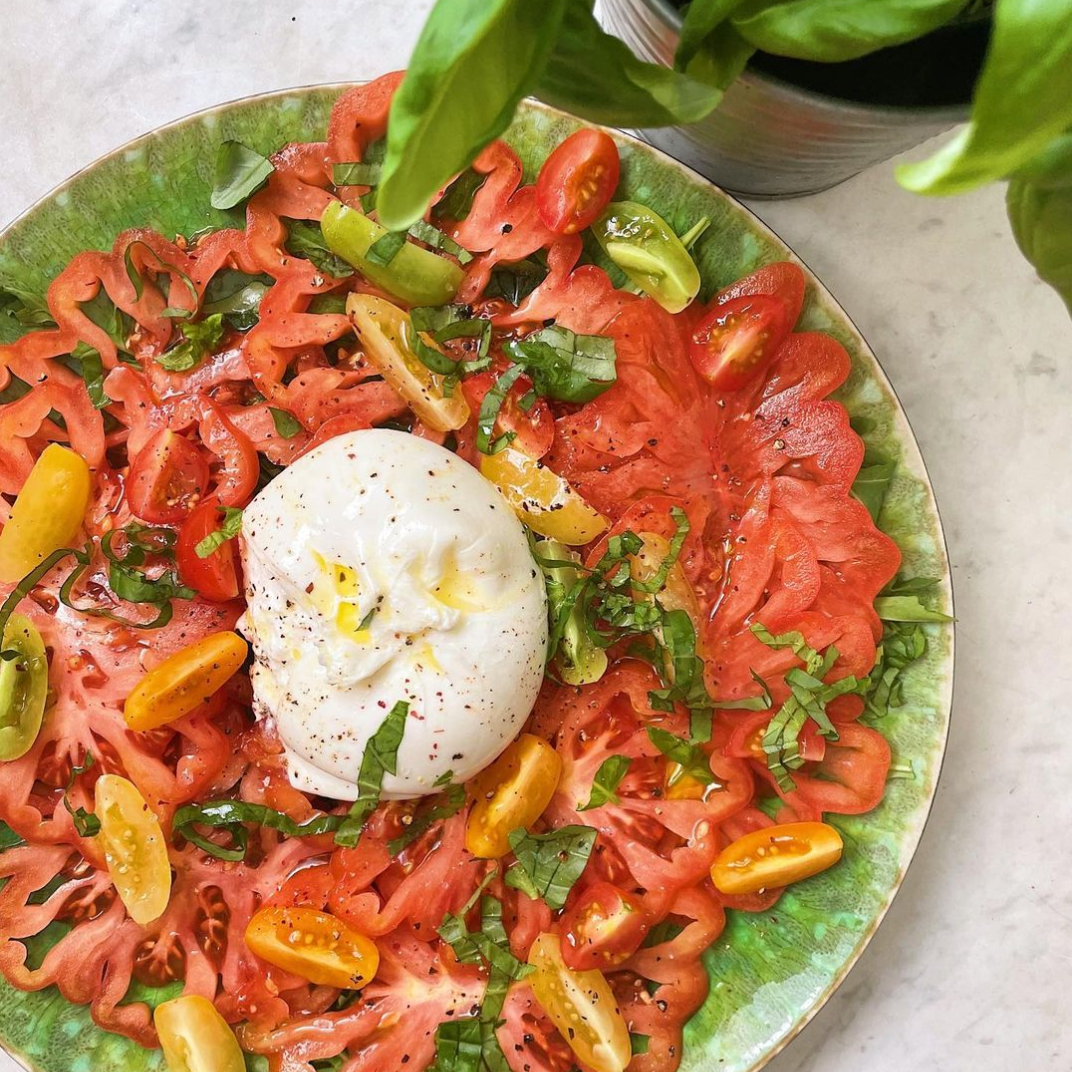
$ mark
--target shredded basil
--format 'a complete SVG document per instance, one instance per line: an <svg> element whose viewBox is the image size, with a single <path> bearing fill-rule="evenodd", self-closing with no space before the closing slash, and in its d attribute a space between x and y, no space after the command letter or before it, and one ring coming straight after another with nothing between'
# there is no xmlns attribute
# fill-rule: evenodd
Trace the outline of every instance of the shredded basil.
<svg viewBox="0 0 1072 1072"><path fill-rule="evenodd" d="M533 258L527 258L510 264L498 264L492 271L483 295L487 299L501 297L516 306L543 282L548 273L548 267Z"/></svg>
<svg viewBox="0 0 1072 1072"><path fill-rule="evenodd" d="M382 171L382 163L360 162L345 162L333 164L333 182L336 187L349 186L374 186L379 183Z"/></svg>
<svg viewBox="0 0 1072 1072"><path fill-rule="evenodd" d="M865 454L863 463L851 488L852 494L866 506L873 520L877 524L895 474L897 466L895 461L868 450Z"/></svg>
<svg viewBox="0 0 1072 1072"><path fill-rule="evenodd" d="M421 836L436 823L452 817L462 809L466 802L466 794L464 785L449 785L453 773L449 772L445 776L437 781L436 785L443 784L448 786L442 802L414 815L402 835L388 841L388 851L393 856L397 855ZM378 608L374 607L365 618L370 620ZM367 627L364 620L360 628Z"/></svg>
<svg viewBox="0 0 1072 1072"><path fill-rule="evenodd" d="M96 326L106 333L118 350L122 361L124 355L129 356L128 341L134 329L134 320L115 305L108 296L102 286L92 300L79 304L80 311Z"/></svg>
<svg viewBox="0 0 1072 1072"><path fill-rule="evenodd" d="M263 185L275 169L270 160L236 139L222 142L217 152L214 181L210 202L213 208L224 210L235 207L244 201Z"/></svg>
<svg viewBox="0 0 1072 1072"><path fill-rule="evenodd" d="M100 832L101 826L99 818L82 807L72 808L68 795L74 784L77 777L86 772L92 767L95 761L92 754L85 752L83 757L82 764L73 767L64 791L63 800L64 806L70 815L77 834L81 837L94 837Z"/></svg>
<svg viewBox="0 0 1072 1072"><path fill-rule="evenodd" d="M290 439L302 431L302 425L292 414L285 410L274 407L268 407L277 433L284 438Z"/></svg>
<svg viewBox="0 0 1072 1072"><path fill-rule="evenodd" d="M25 840L3 821L0 821L0 853L14 847L25 844Z"/></svg>
<svg viewBox="0 0 1072 1072"><path fill-rule="evenodd" d="M250 330L259 320L261 302L268 291L274 284L272 277L267 275L249 275L234 269L223 269L215 274L205 290L202 307L203 313L207 316L219 313L237 330L244 332Z"/></svg>
<svg viewBox="0 0 1072 1072"><path fill-rule="evenodd" d="M472 262L473 256L453 239L437 228L423 220L418 220L408 229L408 234L434 248L448 253L456 257L460 264L464 265Z"/></svg>
<svg viewBox="0 0 1072 1072"><path fill-rule="evenodd" d="M328 247L319 224L290 219L285 221L289 232L284 246L292 255L308 260L320 271L335 279L346 279L354 274L353 266L338 256Z"/></svg>
<svg viewBox="0 0 1072 1072"><path fill-rule="evenodd" d="M597 831L591 827L570 824L543 835L530 834L523 827L509 833L509 843L518 861L504 875L505 884L518 889L532 899L543 899L550 908L556 911L564 907L570 891L585 869L597 836Z"/></svg>
<svg viewBox="0 0 1072 1072"><path fill-rule="evenodd" d="M388 231L373 243L369 248L366 254L366 260L375 265L384 267L389 265L405 244L407 235L406 231Z"/></svg>
<svg viewBox="0 0 1072 1072"><path fill-rule="evenodd" d="M183 319L191 318L199 307L200 296L196 286L188 275L176 266L163 260L148 244L142 241L134 241L129 244L124 252L124 261L126 273L133 287L135 294L135 300L141 300L144 288L144 282L133 261L133 251L139 247L147 251L156 263L159 270L178 277L189 292L192 302L192 307L188 309L173 307L166 308L162 311L161 316Z"/></svg>
<svg viewBox="0 0 1072 1072"><path fill-rule="evenodd" d="M632 761L628 756L612 755L602 762L594 777L587 803L577 808L578 812L589 810L600 807L608 803L615 804L620 803L615 791L628 771Z"/></svg>
<svg viewBox="0 0 1072 1072"><path fill-rule="evenodd" d="M469 168L462 172L448 187L442 198L433 206L432 211L437 218L445 218L459 222L468 217L477 191L484 185L487 177Z"/></svg>
<svg viewBox="0 0 1072 1072"><path fill-rule="evenodd" d="M679 737L658 726L648 725L645 729L651 742L668 758L680 766L684 774L706 785L716 780L710 765L710 758L699 745Z"/></svg>
<svg viewBox="0 0 1072 1072"><path fill-rule="evenodd" d="M358 797L335 837L335 843L347 847L356 847L367 819L379 803L384 773L397 774L397 753L403 738L410 704L400 700L393 707L381 725L369 740L365 748L357 781Z"/></svg>
<svg viewBox="0 0 1072 1072"><path fill-rule="evenodd" d="M198 322L184 322L179 325L184 340L155 358L156 362L168 371L175 372L184 372L193 370L218 348L224 336L223 313L215 313Z"/></svg>
<svg viewBox="0 0 1072 1072"><path fill-rule="evenodd" d="M40 328L54 326L55 322L50 312L46 301L35 293L11 282L0 282L0 315L10 316L23 328Z"/></svg>
<svg viewBox="0 0 1072 1072"><path fill-rule="evenodd" d="M903 594L901 595L881 595L875 599L874 604L876 612L881 620L897 622L926 622L947 623L953 621L952 617L938 610L930 608L924 605L917 594Z"/></svg>
<svg viewBox="0 0 1072 1072"><path fill-rule="evenodd" d="M591 401L613 386L616 381L616 351L614 341L604 336L578 335L560 325L551 325L518 340L508 340L503 349L511 359L524 367L532 379L535 390L541 396L561 401L580 403Z"/></svg>
<svg viewBox="0 0 1072 1072"><path fill-rule="evenodd" d="M226 542L238 536L241 532L243 512L241 509L232 507L217 507L224 518L220 527L206 536L195 545L195 553L198 558L203 559L210 557L216 550Z"/></svg>
<svg viewBox="0 0 1072 1072"><path fill-rule="evenodd" d="M82 342L78 342L68 357L58 359L83 379L91 403L95 409L102 410L113 403L104 390L104 380L106 375L101 357L98 351Z"/></svg>
<svg viewBox="0 0 1072 1072"><path fill-rule="evenodd" d="M500 410L510 390L524 370L521 365L513 364L503 371L485 395L478 414L476 446L479 451L488 455L494 455L507 447L516 437L516 433L512 431L506 432L492 440L491 436Z"/></svg>

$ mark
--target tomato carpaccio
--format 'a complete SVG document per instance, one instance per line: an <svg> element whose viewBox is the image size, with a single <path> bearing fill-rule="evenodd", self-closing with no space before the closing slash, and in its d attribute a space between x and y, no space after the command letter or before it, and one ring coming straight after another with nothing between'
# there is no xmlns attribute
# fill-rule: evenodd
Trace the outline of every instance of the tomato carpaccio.
<svg viewBox="0 0 1072 1072"><path fill-rule="evenodd" d="M136 784L168 830L180 805L227 796L277 809L300 823L325 805L289 786L279 743L253 718L244 674L188 716L150 733L131 733L122 720L122 702L147 669L206 633L232 627L241 611L231 566L193 599L176 599L171 622L153 632L79 613L59 603L60 566L22 604L49 646L53 700L37 743L24 757L0 765L0 817L24 842L0 854L0 971L18 988L56 986L69 1001L89 1004L96 1023L152 1047L157 1041L148 1006L124 1000L134 979L151 986L174 981L214 1002L249 1051L268 1055L272 1069L312 1072L313 1062L349 1053L348 1072L421 1071L433 1061L436 1026L480 1001L487 976L436 936L444 913L460 911L488 869L465 849L465 812L437 823L394 856L387 847L407 823L413 805L391 802L377 809L357 849L336 848L329 835L293 839L256 827L244 862L217 860L182 840L172 848L173 894L165 916L143 927L126 916L95 840L80 835L65 804L92 809L93 782L103 772L120 772ZM615 525L669 535L671 508L683 508L692 524L680 561L699 603L708 689L728 701L755 694L754 669L782 700L793 653L763 646L748 627L759 620L773 632L798 631L818 650L834 644L841 655L831 676L868 673L881 632L872 600L898 569L899 552L849 492L863 453L843 407L828 397L849 375L849 356L829 336L798 332L727 380L691 363L695 326L755 294L796 321L804 278L792 264L768 266L675 319L647 297L616 291L599 267L580 263L581 238L548 229L511 148L497 141L473 165L484 180L453 237L474 254L458 296L497 325L496 339L552 321L576 332L613 337L617 352L617 384L585 405L544 401L525 411L512 394L503 421ZM178 527L201 499L204 534L219 526L222 509L248 503L262 469L283 466L334 434L395 421L429 436L353 344L349 320L317 299L365 286L357 275L341 281L284 248L284 218L315 221L335 195L331 165L355 159L384 133L397 74L346 92L336 105L328 142L289 146L276 153L272 177L247 203L245 229L220 229L190 244L140 229L120 234L111 252L81 252L49 287L48 304L57 325L0 348L0 376L34 384L32 392L0 406L0 491L13 495L48 441L68 442L95 470L95 495L85 522L89 538L138 520ZM756 803L781 792L749 741L759 724L751 711L717 711L709 750L715 788L702 797L664 795L668 762L644 731L652 724L685 734L688 712L655 710L648 693L659 685L651 666L613 650L610 668L599 682L576 688L547 680L527 729L554 743L565 772L538 829L580 823L599 831L589 863L559 914L493 878L513 953L523 959L538 933L557 930L575 951L616 930L583 964L602 966L632 1031L649 1039L630 1072L670 1072L681 1060L682 1026L708 992L700 956L722 931L725 909L759 910L778 895L725 898L707 877L715 856L731 839L770 821ZM326 908L378 942L381 965L375 981L349 999L256 959L242 938L252 913L268 902ZM815 748L780 808L798 819L869 810L881 798L890 749L848 703L839 742ZM173 339L173 310L227 269L269 278L256 323L189 372L169 372L154 360ZM513 1070L570 1068L570 1051L523 981L510 987L497 1033ZM495 269L539 253L550 271L518 301L483 298ZM61 360L81 342L101 354L109 405L94 409L82 380ZM611 801L585 811L595 772L611 754L632 760ZM81 307L103 293L130 322L129 355ZM166 480L128 479L161 464L160 443L180 446L188 482L172 495ZM58 920L68 925L42 962L31 967L23 941ZM475 416L488 376L467 385L475 417L455 436L458 453L476 462ZM184 580L196 586L199 572L184 543ZM102 585L107 563L96 558L87 583ZM128 258L143 274L138 296L126 272ZM273 410L291 415L284 435ZM97 763L73 777L88 753Z"/></svg>

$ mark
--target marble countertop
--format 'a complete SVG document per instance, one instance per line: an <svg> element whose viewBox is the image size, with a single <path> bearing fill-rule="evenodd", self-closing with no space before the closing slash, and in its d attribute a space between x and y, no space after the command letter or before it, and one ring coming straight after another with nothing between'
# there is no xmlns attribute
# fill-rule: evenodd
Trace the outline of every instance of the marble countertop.
<svg viewBox="0 0 1072 1072"><path fill-rule="evenodd" d="M930 824L902 891L864 956L814 1022L769 1067L772 1072L882 1072L911 1069L974 1072L1014 1068L1040 1072L1072 1068L1072 884L1070 878L1068 784L1072 761L1070 730L1072 557L1072 325L1061 303L1022 261L1008 232L999 188L951 200L923 200L897 188L888 166L879 166L828 192L807 198L752 206L824 280L873 346L904 403L928 463L949 539L959 620L956 698L948 754ZM0 57L0 128L8 148L0 175L0 223L9 220L76 169L136 135L193 111L240 96L289 86L371 77L404 64L430 0L305 0L190 0L176 5L134 0L26 0L7 8Z"/></svg>

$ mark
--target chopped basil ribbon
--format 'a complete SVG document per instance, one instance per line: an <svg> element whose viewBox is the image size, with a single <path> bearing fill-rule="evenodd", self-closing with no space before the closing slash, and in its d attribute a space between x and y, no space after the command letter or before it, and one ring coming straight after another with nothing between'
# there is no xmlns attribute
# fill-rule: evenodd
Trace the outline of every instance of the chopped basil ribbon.
<svg viewBox="0 0 1072 1072"><path fill-rule="evenodd" d="M543 282L548 273L548 267L531 257L510 264L500 263L493 269L488 283L482 296L486 299L502 297L516 307Z"/></svg>
<svg viewBox="0 0 1072 1072"><path fill-rule="evenodd" d="M587 803L577 808L578 812L594 809L608 803L615 804L620 803L615 791L628 771L632 761L628 756L612 755L602 762L594 777Z"/></svg>
<svg viewBox="0 0 1072 1072"><path fill-rule="evenodd" d="M300 824L283 813L264 805L234 800L221 800L200 804L190 804L180 807L173 817L173 831L215 858L232 861L244 860L247 851L249 832L244 824L250 823L275 830L287 837L302 837L320 835L338 830L345 822L346 816L324 814ZM223 830L231 836L232 846L219 845L193 829L198 825Z"/></svg>
<svg viewBox="0 0 1072 1072"><path fill-rule="evenodd" d="M64 807L71 816L76 831L80 837L94 837L100 832L101 826L99 818L94 814L81 807L76 809L71 806L68 795L74 784L77 777L86 772L92 767L95 761L92 754L85 751L81 765L73 766L63 796Z"/></svg>
<svg viewBox="0 0 1072 1072"><path fill-rule="evenodd" d="M896 461L867 449L865 453L862 465L853 483L851 491L855 498L865 505L873 520L877 524L895 474L897 466Z"/></svg>
<svg viewBox="0 0 1072 1072"><path fill-rule="evenodd" d="M217 152L214 181L210 202L213 208L224 210L235 207L250 196L263 185L274 170L274 166L266 157L235 139L222 142Z"/></svg>
<svg viewBox="0 0 1072 1072"><path fill-rule="evenodd" d="M394 857L421 836L436 823L447 819L458 813L465 806L466 794L464 785L450 785L454 772L448 771L435 782L436 787L446 787L444 803L434 805L425 811L414 815L402 834L388 842L388 851ZM363 620L359 628L365 629L379 608L374 606Z"/></svg>
<svg viewBox="0 0 1072 1072"><path fill-rule="evenodd" d="M25 844L25 840L11 829L12 828L0 820L0 853L14 847Z"/></svg>
<svg viewBox="0 0 1072 1072"><path fill-rule="evenodd" d="M287 219L286 224L289 232L284 246L292 255L308 260L320 271L336 279L346 279L354 274L354 267L338 256L328 247L319 224L299 220Z"/></svg>
<svg viewBox="0 0 1072 1072"><path fill-rule="evenodd" d="M191 371L200 365L220 344L224 334L223 313L215 313L198 322L185 321L180 324L180 329L184 337L183 341L155 358L156 362L168 371L175 372Z"/></svg>
<svg viewBox="0 0 1072 1072"><path fill-rule="evenodd" d="M699 745L679 737L658 726L648 725L645 729L650 740L661 753L681 767L684 774L706 785L716 780L710 765L710 758Z"/></svg>
<svg viewBox="0 0 1072 1072"><path fill-rule="evenodd" d="M952 617L940 611L926 607L915 593L902 595L881 595L875 599L874 604L876 612L881 620L895 622L928 622L947 623L953 621Z"/></svg>
<svg viewBox="0 0 1072 1072"><path fill-rule="evenodd" d="M79 552L69 548L61 548L51 554L19 581L0 607L0 638L4 635L10 617L20 603L47 574L59 563L72 555L78 556ZM17 650L9 649L0 653L3 658L8 660L21 656Z"/></svg>
<svg viewBox="0 0 1072 1072"><path fill-rule="evenodd" d="M882 641L877 650L876 663L868 677L869 687L865 695L866 710L869 715L881 719L893 709L904 705L902 673L909 665L923 657L928 647L927 635L921 623L904 623L894 622L886 624Z"/></svg>
<svg viewBox="0 0 1072 1072"><path fill-rule="evenodd" d="M85 384L90 401L95 409L102 410L113 403L104 390L105 372L100 354L96 349L82 342L78 342L68 358L58 358L80 376Z"/></svg>
<svg viewBox="0 0 1072 1072"><path fill-rule="evenodd" d="M437 228L423 220L418 220L408 229L408 234L434 248L450 254L456 257L460 264L465 265L473 260L473 255L466 250L453 239Z"/></svg>
<svg viewBox="0 0 1072 1072"><path fill-rule="evenodd" d="M218 507L219 512L223 515L223 521L219 528L207 535L195 545L195 554L200 559L208 558L221 546L226 542L238 536L241 532L243 511L239 508L229 507Z"/></svg>
<svg viewBox="0 0 1072 1072"><path fill-rule="evenodd" d="M200 303L200 296L196 286L187 274L183 272L176 266L165 261L144 241L134 241L128 245L124 253L124 262L127 276L133 286L136 301L141 299L144 288L144 282L133 261L133 251L137 246L147 250L158 266L159 270L177 276L190 293L193 305L190 309L170 307L164 309L160 315L182 319L192 318Z"/></svg>
<svg viewBox="0 0 1072 1072"><path fill-rule="evenodd" d="M388 266L405 244L407 232L403 231L388 231L373 243L369 248L366 254L366 259L374 265L383 266Z"/></svg>
<svg viewBox="0 0 1072 1072"><path fill-rule="evenodd" d="M302 431L302 425L292 414L285 410L275 407L268 407L277 433L285 439L290 439Z"/></svg>
<svg viewBox="0 0 1072 1072"><path fill-rule="evenodd" d="M521 891L532 899L542 899L553 911L563 908L570 891L585 869L597 836L596 828L571 824L542 835L529 834L524 828L517 828L508 835L511 848L518 862L510 868L504 877L506 884Z"/></svg>
<svg viewBox="0 0 1072 1072"><path fill-rule="evenodd" d="M397 753L403 738L410 704L402 700L395 704L378 729L369 740L364 751L357 781L358 797L335 837L336 844L346 847L355 847L368 818L379 803L384 773L397 774Z"/></svg>
<svg viewBox="0 0 1072 1072"><path fill-rule="evenodd" d="M516 432L508 431L492 440L491 436L500 410L509 392L524 370L521 365L515 363L502 372L483 398L478 415L476 446L479 451L488 455L494 455L510 444L516 437Z"/></svg>
<svg viewBox="0 0 1072 1072"><path fill-rule="evenodd" d="M107 334L120 353L120 360L124 359L122 355L129 355L128 342L134 328L134 321L130 316L118 308L111 300L102 286L93 298L86 302L79 303L79 309L89 320Z"/></svg>
<svg viewBox="0 0 1072 1072"><path fill-rule="evenodd" d="M219 313L237 330L245 332L251 329L259 320L261 302L275 281L271 276L263 274L249 275L234 269L223 269L214 275L205 290L203 298L202 311L207 316Z"/></svg>
<svg viewBox="0 0 1072 1072"><path fill-rule="evenodd" d="M591 401L616 383L616 351L614 341L604 336L578 335L559 325L552 325L518 340L505 342L504 350L511 359L525 367L531 378L537 394L556 400L579 403Z"/></svg>
<svg viewBox="0 0 1072 1072"><path fill-rule="evenodd" d="M382 163L356 162L344 162L334 164L332 170L333 182L336 187L347 186L374 186L379 183L382 170Z"/></svg>
<svg viewBox="0 0 1072 1072"><path fill-rule="evenodd" d="M432 208L432 213L438 218L445 218L460 222L469 215L477 191L483 186L488 177L469 168L460 174L447 188L443 196Z"/></svg>

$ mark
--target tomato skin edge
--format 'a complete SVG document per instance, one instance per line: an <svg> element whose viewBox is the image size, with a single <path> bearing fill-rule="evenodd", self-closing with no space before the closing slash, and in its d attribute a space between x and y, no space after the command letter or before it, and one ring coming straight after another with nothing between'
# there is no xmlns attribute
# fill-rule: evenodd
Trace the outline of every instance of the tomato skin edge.
<svg viewBox="0 0 1072 1072"><path fill-rule="evenodd" d="M543 164L536 182L536 201L540 218L549 229L560 235L576 234L588 227L597 219L612 198L620 177L620 160L616 144L605 131L585 128L573 133L557 146Z"/></svg>

